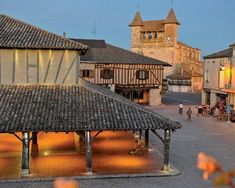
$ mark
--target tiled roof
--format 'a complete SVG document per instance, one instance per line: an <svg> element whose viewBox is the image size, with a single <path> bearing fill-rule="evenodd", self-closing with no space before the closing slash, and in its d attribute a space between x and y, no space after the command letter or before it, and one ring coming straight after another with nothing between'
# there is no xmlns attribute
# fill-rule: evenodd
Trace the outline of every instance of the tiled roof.
<svg viewBox="0 0 235 188"><path fill-rule="evenodd" d="M163 31L165 30L163 20L150 20L148 21L143 21L143 25L141 29L142 32L157 31Z"/></svg>
<svg viewBox="0 0 235 188"><path fill-rule="evenodd" d="M217 52L206 56L204 56L204 59L216 58L231 57L233 56L233 52L232 48L230 48L220 51Z"/></svg>
<svg viewBox="0 0 235 188"><path fill-rule="evenodd" d="M74 41L70 40L66 38L47 31L26 23L16 19L10 17L5 15L0 15L0 48L11 48L34 49L57 49L78 50L87 51L87 46Z"/></svg>
<svg viewBox="0 0 235 188"><path fill-rule="evenodd" d="M82 39L71 39L80 42L89 46L89 50L88 51L85 55L81 57L81 61L92 61L96 63L103 64L151 64L167 66L171 66L171 65L165 62L135 53L125 49L121 48L108 44L104 43L106 42L102 40Z"/></svg>
<svg viewBox="0 0 235 188"><path fill-rule="evenodd" d="M175 23L179 25L180 25L180 24L177 19L174 11L173 8L171 8L166 19L165 19L163 23L168 24Z"/></svg>
<svg viewBox="0 0 235 188"><path fill-rule="evenodd" d="M119 130L162 129L177 129L181 127L180 123L172 121L156 113L128 100L125 98L107 89L97 85L92 84L81 79L78 86L46 85L0 85L0 132L28 132L32 131L53 132L71 132L83 130Z"/></svg>
<svg viewBox="0 0 235 188"><path fill-rule="evenodd" d="M139 11L137 11L133 20L129 25L130 27L135 26L142 26L143 25L142 22L141 16Z"/></svg>

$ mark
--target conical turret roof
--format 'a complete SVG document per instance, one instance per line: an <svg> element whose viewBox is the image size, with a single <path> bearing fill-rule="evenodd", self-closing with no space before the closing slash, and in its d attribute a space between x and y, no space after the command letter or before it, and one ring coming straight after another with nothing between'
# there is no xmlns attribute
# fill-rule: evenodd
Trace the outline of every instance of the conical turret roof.
<svg viewBox="0 0 235 188"><path fill-rule="evenodd" d="M142 26L143 25L140 13L141 12L137 11L133 20L129 25L130 27L135 26Z"/></svg>
<svg viewBox="0 0 235 188"><path fill-rule="evenodd" d="M170 24L174 23L180 25L180 24L177 19L174 11L173 8L171 8L166 19L162 22L166 24Z"/></svg>

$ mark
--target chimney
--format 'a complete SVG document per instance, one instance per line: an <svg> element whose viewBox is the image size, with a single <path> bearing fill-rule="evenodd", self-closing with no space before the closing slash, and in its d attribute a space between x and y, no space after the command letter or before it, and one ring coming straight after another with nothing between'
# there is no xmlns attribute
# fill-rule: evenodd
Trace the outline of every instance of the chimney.
<svg viewBox="0 0 235 188"><path fill-rule="evenodd" d="M66 32L63 32L63 37L66 38L67 38L67 36Z"/></svg>

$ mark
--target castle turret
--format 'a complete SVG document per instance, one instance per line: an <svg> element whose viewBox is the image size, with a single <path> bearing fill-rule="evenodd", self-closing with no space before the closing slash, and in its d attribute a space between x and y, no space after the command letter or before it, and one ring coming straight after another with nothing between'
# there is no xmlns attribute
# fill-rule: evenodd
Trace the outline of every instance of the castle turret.
<svg viewBox="0 0 235 188"><path fill-rule="evenodd" d="M175 46L177 45L178 37L178 25L180 25L180 23L178 21L174 11L172 7L169 12L167 17L166 18L163 22L165 25L165 29L166 45L169 46Z"/></svg>
<svg viewBox="0 0 235 188"><path fill-rule="evenodd" d="M137 11L133 20L129 25L130 28L131 26L131 50L134 52L139 53L140 42L141 32L141 28L143 25L140 13L141 12Z"/></svg>

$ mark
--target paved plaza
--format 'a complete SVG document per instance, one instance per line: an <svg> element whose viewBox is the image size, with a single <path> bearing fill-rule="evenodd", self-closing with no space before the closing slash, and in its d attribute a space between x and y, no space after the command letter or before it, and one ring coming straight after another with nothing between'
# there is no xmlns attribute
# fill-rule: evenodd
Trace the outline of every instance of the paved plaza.
<svg viewBox="0 0 235 188"><path fill-rule="evenodd" d="M177 108L176 106L162 106L152 109L158 111L157 112L174 120L180 121L185 126L180 130L172 134L171 155L171 161L174 165L177 168L181 171L180 175L172 177L161 177L139 178L125 178L105 179L79 180L80 187L104 188L108 187L117 188L121 187L136 188L156 188L154 187L163 188L195 188L206 188L212 187L211 182L202 180L202 174L196 167L197 154L202 151L217 158L222 164L225 169L235 168L235 148L234 144L235 132L235 124L229 125L225 123L217 122L209 117L198 117L195 115L196 111L195 105L193 108L194 110L194 114L191 122L187 121L185 116L182 117L178 115ZM18 187L41 188L41 187L46 188L52 187L52 181L40 181L38 182L5 183L0 183L0 187L9 188ZM155 136L151 135L151 143L154 147L158 147L160 152L162 152L162 145Z"/></svg>

